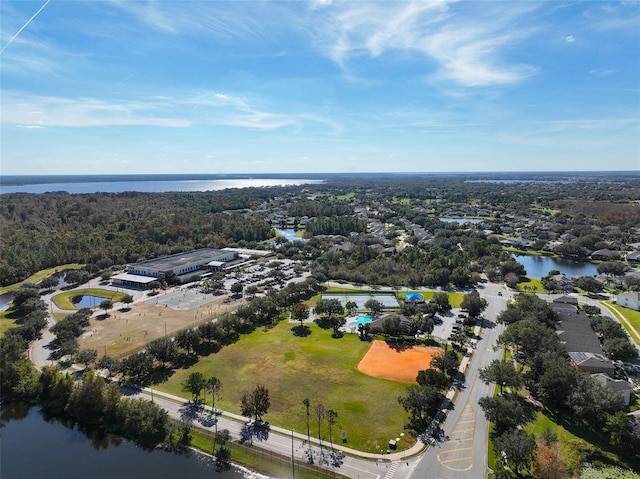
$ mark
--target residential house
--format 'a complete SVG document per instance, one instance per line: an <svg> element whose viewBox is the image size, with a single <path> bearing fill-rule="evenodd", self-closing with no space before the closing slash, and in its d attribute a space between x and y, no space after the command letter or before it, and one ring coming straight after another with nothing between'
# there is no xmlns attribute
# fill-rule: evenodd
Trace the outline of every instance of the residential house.
<svg viewBox="0 0 640 479"><path fill-rule="evenodd" d="M567 296L566 303L556 303L565 307L554 309L558 314L559 320L556 325L556 332L560 341L565 348L572 363L581 370L591 373L603 373L612 377L614 373L614 365L605 355L597 336L591 328L589 319L583 311L577 311L569 312L573 306L569 300L573 298Z"/></svg>
<svg viewBox="0 0 640 479"><path fill-rule="evenodd" d="M631 386L628 381L623 380L619 379L618 380L614 379L607 375L602 373L597 373L590 376L602 385L619 393L623 400L625 405L629 405L630 401L631 393Z"/></svg>
<svg viewBox="0 0 640 479"><path fill-rule="evenodd" d="M616 297L616 303L621 306L639 311L640 311L640 292L636 291L629 292L618 294Z"/></svg>

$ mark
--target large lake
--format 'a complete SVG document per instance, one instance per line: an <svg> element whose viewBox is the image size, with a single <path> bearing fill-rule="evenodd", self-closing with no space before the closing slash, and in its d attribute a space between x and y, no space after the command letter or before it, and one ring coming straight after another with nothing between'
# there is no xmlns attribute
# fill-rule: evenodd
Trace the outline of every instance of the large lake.
<svg viewBox="0 0 640 479"><path fill-rule="evenodd" d="M98 181L76 181L62 182L11 184L0 184L0 194L21 192L28 193L41 193L59 191L64 191L75 194L103 192L112 193L119 193L127 191L146 192L171 192L175 191L184 192L213 191L234 188L289 186L314 183L322 183L324 180L297 178L238 178L234 179L173 179L151 180Z"/></svg>
<svg viewBox="0 0 640 479"><path fill-rule="evenodd" d="M237 479L266 477L244 470L236 469L222 473L216 472L211 457L197 453L181 455L161 450L146 451L116 437L104 436L89 438L75 427L67 427L54 420L46 421L39 409L21 404L2 405L1 443L0 458L2 479L57 479L80 478L105 479L138 479L142 478L165 479L187 478L192 479Z"/></svg>
<svg viewBox="0 0 640 479"><path fill-rule="evenodd" d="M597 265L587 262L579 262L568 259L537 255L519 255L515 254L514 259L523 265L527 272L527 277L540 278L547 275L552 270L558 270L562 273L570 277L583 276L592 276L597 275Z"/></svg>

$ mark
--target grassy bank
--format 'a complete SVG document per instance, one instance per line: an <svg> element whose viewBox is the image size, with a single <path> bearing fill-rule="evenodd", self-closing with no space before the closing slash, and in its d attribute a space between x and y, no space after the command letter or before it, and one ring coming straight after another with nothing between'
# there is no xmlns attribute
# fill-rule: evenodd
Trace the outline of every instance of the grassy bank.
<svg viewBox="0 0 640 479"><path fill-rule="evenodd" d="M0 311L0 337L4 336L5 332L9 329L13 328L16 324L16 320L11 318L7 317L10 312L8 311Z"/></svg>
<svg viewBox="0 0 640 479"><path fill-rule="evenodd" d="M283 479L293 478L293 470L290 457L286 457L254 446L243 445L236 442L228 443L231 454L231 461L234 463L270 477L275 477ZM299 479L322 479L334 476L333 471L296 460L295 465L295 477ZM199 429L193 429L191 433L192 437L191 442L192 446L208 454L212 454L213 433ZM337 472L335 478L346 477Z"/></svg>
<svg viewBox="0 0 640 479"><path fill-rule="evenodd" d="M115 303L120 301L127 295L124 293L117 292L96 288L87 288L83 289L75 289L70 291L66 291L53 296L52 300L57 307L61 309L71 310L78 309L71 301L72 297L87 295L95 296L101 298L108 299ZM98 307L98 303L94 306Z"/></svg>
<svg viewBox="0 0 640 479"><path fill-rule="evenodd" d="M636 311L616 304L612 302L608 301L606 302L600 302L601 305L614 312L614 315L618 316L619 319L622 318L621 323L634 342L640 346L640 311Z"/></svg>
<svg viewBox="0 0 640 479"><path fill-rule="evenodd" d="M71 263L39 271L26 279L22 281L8 286L0 287L0 294L11 291L20 287L22 284L29 283L37 284L44 279L56 273L67 270L76 269L80 269L85 265L76 263Z"/></svg>

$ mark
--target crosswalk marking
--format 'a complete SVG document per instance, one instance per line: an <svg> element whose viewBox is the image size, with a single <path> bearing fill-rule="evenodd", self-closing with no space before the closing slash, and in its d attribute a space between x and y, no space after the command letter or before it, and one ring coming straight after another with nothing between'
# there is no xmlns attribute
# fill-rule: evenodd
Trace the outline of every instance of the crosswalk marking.
<svg viewBox="0 0 640 479"><path fill-rule="evenodd" d="M384 479L391 479L395 474L400 464L399 462L393 462L389 467L386 474L385 473Z"/></svg>

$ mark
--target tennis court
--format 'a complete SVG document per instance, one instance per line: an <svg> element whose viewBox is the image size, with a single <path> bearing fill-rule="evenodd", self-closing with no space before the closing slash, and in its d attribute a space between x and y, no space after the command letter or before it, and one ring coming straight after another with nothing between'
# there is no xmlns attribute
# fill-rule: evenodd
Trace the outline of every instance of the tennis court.
<svg viewBox="0 0 640 479"><path fill-rule="evenodd" d="M373 299L381 303L384 310L400 309L400 305L396 297L393 293L384 294L384 293L369 294L365 293L357 294L335 293L327 293L322 295L322 299L339 299L341 303L344 307L347 302L351 301L357 304L357 310L362 311L366 311L365 303L370 300Z"/></svg>

